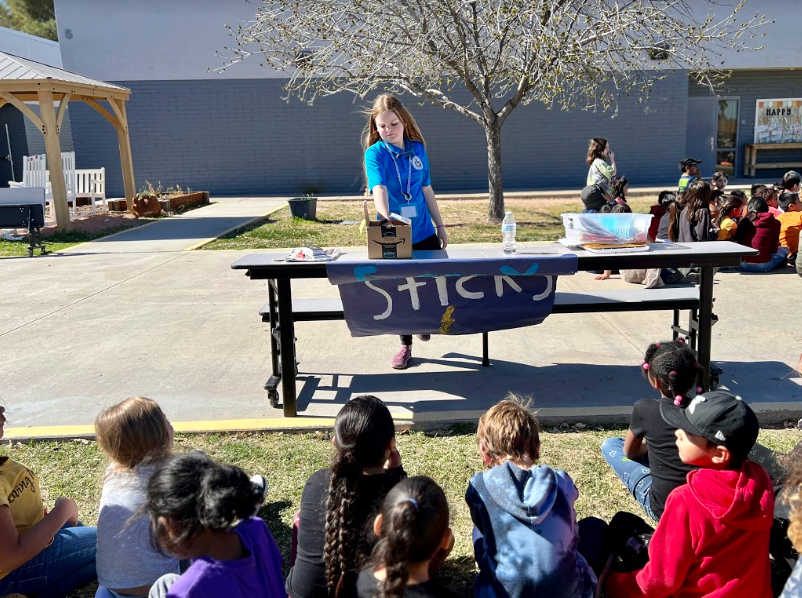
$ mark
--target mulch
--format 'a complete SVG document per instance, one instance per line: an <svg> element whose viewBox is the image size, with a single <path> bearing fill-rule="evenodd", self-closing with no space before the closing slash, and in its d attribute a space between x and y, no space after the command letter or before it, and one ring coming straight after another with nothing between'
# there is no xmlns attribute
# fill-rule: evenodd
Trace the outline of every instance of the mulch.
<svg viewBox="0 0 802 598"><path fill-rule="evenodd" d="M140 226L153 221L149 219L136 218L134 215L127 212L120 212L116 213L89 215L72 220L73 230L88 233L101 233L107 230L112 230L116 231ZM42 228L42 232L45 237L55 234L56 230L55 224Z"/></svg>

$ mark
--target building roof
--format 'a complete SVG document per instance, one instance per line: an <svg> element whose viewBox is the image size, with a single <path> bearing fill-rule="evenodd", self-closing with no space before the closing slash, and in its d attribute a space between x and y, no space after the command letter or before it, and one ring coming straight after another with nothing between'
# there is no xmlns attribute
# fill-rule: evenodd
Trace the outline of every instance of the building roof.
<svg viewBox="0 0 802 598"><path fill-rule="evenodd" d="M34 80L50 80L125 92L131 92L127 88L91 78L75 73L0 51L0 82Z"/></svg>

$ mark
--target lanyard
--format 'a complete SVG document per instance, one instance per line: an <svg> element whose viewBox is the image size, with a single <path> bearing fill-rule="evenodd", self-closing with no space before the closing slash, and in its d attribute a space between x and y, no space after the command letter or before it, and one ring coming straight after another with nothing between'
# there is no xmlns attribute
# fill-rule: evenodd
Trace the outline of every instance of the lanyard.
<svg viewBox="0 0 802 598"><path fill-rule="evenodd" d="M395 154L390 148L385 140L384 144L386 148L390 153L396 170L400 188L402 189L402 194L409 205L411 198L411 180L412 160L410 157L409 159L407 187L406 193L403 192L403 185L400 172Z"/></svg>

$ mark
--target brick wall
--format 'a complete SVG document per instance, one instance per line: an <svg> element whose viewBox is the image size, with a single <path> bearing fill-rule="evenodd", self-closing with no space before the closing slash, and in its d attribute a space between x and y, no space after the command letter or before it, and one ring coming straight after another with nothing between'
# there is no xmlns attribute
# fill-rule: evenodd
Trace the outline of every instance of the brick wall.
<svg viewBox="0 0 802 598"><path fill-rule="evenodd" d="M369 102L354 101L352 95L342 94L317 100L312 108L294 99L285 104L280 79L208 81L120 81L133 91L127 107L137 188L149 181L167 186L178 184L218 195L321 193L359 193L362 185L362 153L359 140L365 121L360 109ZM684 153L687 106L687 75L676 72L658 85L648 110L627 98L622 98L619 116L613 120L609 113L549 110L539 103L517 108L502 129L505 189L583 187L588 167L584 161L589 137L608 136L614 147L620 170L635 184L675 183L677 158ZM406 101L426 137L435 191L487 190L486 144L483 130L478 124L452 111L430 105L420 106L413 97ZM69 107L78 168L106 167L108 194L123 195L116 134L107 121L87 106L77 103Z"/></svg>
<svg viewBox="0 0 802 598"><path fill-rule="evenodd" d="M43 133L25 116L24 121L27 139L28 151L28 155L44 154L46 151ZM64 116L60 130L60 144L62 152L69 152L74 150L72 135L70 115L70 111L77 103L71 103ZM38 116L40 112L38 103L28 103L28 105ZM56 113L58 110L58 104L55 105Z"/></svg>
<svg viewBox="0 0 802 598"><path fill-rule="evenodd" d="M736 176L740 177L744 176L744 145L754 142L755 107L757 99L786 98L802 98L802 71L779 70L754 70L734 71L724 87L715 94L721 97L739 98L738 152L736 159ZM799 161L800 151L773 151L768 161ZM757 178L768 181L778 181L787 169L775 170L757 170ZM688 91L690 97L708 97L713 95L709 88L699 86L692 82ZM760 161L767 161L766 155L757 154Z"/></svg>

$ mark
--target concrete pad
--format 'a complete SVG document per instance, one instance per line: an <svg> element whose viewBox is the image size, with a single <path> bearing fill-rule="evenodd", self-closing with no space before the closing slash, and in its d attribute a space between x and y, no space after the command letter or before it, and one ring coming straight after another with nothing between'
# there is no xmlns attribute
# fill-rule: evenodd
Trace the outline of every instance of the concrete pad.
<svg viewBox="0 0 802 598"><path fill-rule="evenodd" d="M214 198L209 205L163 219L65 250L65 253L145 253L179 251L195 248L235 229L240 228L286 205L288 198L240 197Z"/></svg>
<svg viewBox="0 0 802 598"><path fill-rule="evenodd" d="M130 395L156 398L179 429L217 429L249 429L273 426L282 413L270 407L262 387L269 374L268 332L257 313L267 296L265 281L254 281L228 267L248 251L154 253L77 251L73 254L26 260L1 260L0 339L3 349L0 388L12 418L8 436L22 436L32 426L43 436L55 426L80 426L89 433L97 411ZM343 403L356 394L375 393L387 402L400 421L425 424L445 420L473 419L509 392L533 396L541 415L568 418L612 418L623 422L636 399L654 394L640 375L639 362L648 343L669 337L670 313L554 315L538 327L490 333L491 368L481 368L481 336L435 337L429 343L414 342L412 367L405 371L392 370L388 363L399 342L391 337L351 338L344 322L310 322L297 324L299 377L299 427L328 425ZM794 370L802 345L802 331L788 307L800 296L800 278L789 272L769 275L717 274L715 312L722 318L714 328L713 357L725 370L721 384L781 418L802 410L802 379ZM633 288L619 280L595 281L589 273L559 279L562 290ZM303 280L293 284L296 297L336 296L338 291L325 280Z"/></svg>

